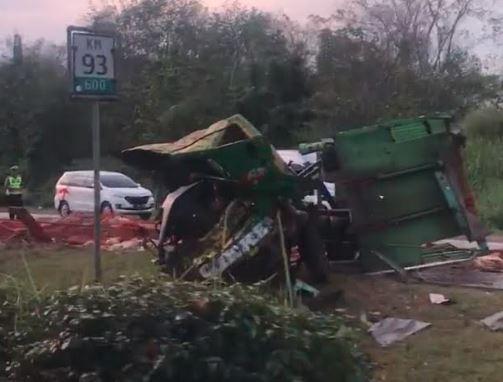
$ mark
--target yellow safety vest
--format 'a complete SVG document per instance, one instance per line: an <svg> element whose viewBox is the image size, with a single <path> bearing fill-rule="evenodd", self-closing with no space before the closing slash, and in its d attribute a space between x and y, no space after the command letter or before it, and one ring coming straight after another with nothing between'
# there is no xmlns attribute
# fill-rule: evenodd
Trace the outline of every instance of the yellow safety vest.
<svg viewBox="0 0 503 382"><path fill-rule="evenodd" d="M22 186L22 177L18 175L19 176L8 176L7 179L7 187L11 192L16 194L21 192Z"/></svg>

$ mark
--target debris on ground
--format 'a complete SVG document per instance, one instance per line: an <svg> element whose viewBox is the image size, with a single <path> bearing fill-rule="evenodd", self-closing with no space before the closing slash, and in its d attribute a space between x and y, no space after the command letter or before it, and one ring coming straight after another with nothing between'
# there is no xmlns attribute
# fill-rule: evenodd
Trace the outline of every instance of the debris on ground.
<svg viewBox="0 0 503 382"><path fill-rule="evenodd" d="M297 279L294 286L294 291L295 289L296 294L307 294L312 297L316 297L320 294L320 290L306 283L299 279Z"/></svg>
<svg viewBox="0 0 503 382"><path fill-rule="evenodd" d="M402 340L409 336L418 332L430 326L430 323L408 319L403 319L388 317L374 324L369 330L375 340L383 347L388 346L395 342Z"/></svg>
<svg viewBox="0 0 503 382"><path fill-rule="evenodd" d="M48 244L59 243L75 247L85 247L92 246L94 238L94 216L83 214L73 214L64 218L39 218L35 220L26 209L21 209L20 220L0 219L0 244L13 246L25 243ZM158 234L153 223L144 221L135 217L113 216L102 216L101 223L101 231L102 249L113 251L122 250L141 249L150 241L157 238Z"/></svg>
<svg viewBox="0 0 503 382"><path fill-rule="evenodd" d="M452 264L447 264L425 269L414 271L412 275L417 278L426 283L442 285L451 285L476 288L503 290L503 279L501 272L489 271L489 269L495 269L488 266L482 270L476 264L481 264L477 261L481 258ZM482 257L489 257L490 255ZM485 265L490 264L486 262Z"/></svg>
<svg viewBox="0 0 503 382"><path fill-rule="evenodd" d="M452 303L450 299L445 297L443 294L431 293L429 295L429 299L432 304L436 304L440 305Z"/></svg>
<svg viewBox="0 0 503 382"><path fill-rule="evenodd" d="M496 313L481 320L481 323L488 328L493 331L498 331L503 330L503 311Z"/></svg>
<svg viewBox="0 0 503 382"><path fill-rule="evenodd" d="M473 263L475 268L481 271L488 272L503 272L503 252L497 251L488 255L479 257L475 259Z"/></svg>
<svg viewBox="0 0 503 382"><path fill-rule="evenodd" d="M75 287L29 303L23 298L21 310L14 291L7 295L0 288L0 325L6 336L0 336L0 344L5 357L0 357L0 380L7 378L18 381L54 381L67 382L90 381L217 381L221 382L240 381L348 381L363 382L366 364L354 346L355 331L345 326L341 319L331 315L322 315L285 308L281 301L257 288L238 285L217 288L191 283L175 283L161 280L149 281L139 278L117 283L109 287L91 286L83 289Z"/></svg>

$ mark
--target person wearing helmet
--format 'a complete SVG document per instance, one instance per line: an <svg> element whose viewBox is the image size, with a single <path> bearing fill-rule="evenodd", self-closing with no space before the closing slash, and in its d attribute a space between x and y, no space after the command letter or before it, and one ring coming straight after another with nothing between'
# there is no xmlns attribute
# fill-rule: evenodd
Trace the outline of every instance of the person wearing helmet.
<svg viewBox="0 0 503 382"><path fill-rule="evenodd" d="M9 216L10 220L14 220L18 216L17 209L23 206L22 194L23 190L23 180L19 170L19 166L11 166L9 175L6 178L4 184L6 198L9 209Z"/></svg>

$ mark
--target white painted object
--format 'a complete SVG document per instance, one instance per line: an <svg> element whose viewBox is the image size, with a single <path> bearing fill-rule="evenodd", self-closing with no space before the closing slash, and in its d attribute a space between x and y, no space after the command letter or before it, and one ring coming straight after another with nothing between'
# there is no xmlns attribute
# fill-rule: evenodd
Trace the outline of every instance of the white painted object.
<svg viewBox="0 0 503 382"><path fill-rule="evenodd" d="M446 304L450 302L450 299L446 298L443 294L430 293L429 296L430 302L433 304Z"/></svg>
<svg viewBox="0 0 503 382"><path fill-rule="evenodd" d="M200 267L199 271L202 277L207 278L220 276L225 270L252 251L271 231L273 227L273 219L266 217L255 225L251 230L242 237L234 237L233 240L234 244L220 255L212 261Z"/></svg>

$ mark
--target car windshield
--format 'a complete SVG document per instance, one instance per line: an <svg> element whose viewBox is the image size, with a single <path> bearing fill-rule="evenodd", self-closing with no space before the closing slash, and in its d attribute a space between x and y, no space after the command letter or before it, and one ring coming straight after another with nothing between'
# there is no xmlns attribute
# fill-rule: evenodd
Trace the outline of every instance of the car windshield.
<svg viewBox="0 0 503 382"><path fill-rule="evenodd" d="M122 174L101 174L101 182L105 187L112 188L136 188L139 186L132 179Z"/></svg>

